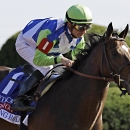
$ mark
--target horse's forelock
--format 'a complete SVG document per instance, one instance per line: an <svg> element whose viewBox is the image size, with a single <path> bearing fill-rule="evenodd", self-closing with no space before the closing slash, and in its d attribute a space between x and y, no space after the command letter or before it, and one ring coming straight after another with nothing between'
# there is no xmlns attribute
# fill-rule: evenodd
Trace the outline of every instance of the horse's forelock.
<svg viewBox="0 0 130 130"><path fill-rule="evenodd" d="M117 32L118 31L113 31L112 36L113 37L119 38L119 36Z"/></svg>

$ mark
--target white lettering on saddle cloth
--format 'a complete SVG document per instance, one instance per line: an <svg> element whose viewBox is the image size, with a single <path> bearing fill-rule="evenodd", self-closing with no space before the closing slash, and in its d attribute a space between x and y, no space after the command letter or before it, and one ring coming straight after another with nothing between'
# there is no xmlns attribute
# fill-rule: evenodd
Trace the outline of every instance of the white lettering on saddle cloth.
<svg viewBox="0 0 130 130"><path fill-rule="evenodd" d="M0 117L5 120L11 123L16 124L20 124L20 116L12 114L9 112L5 110L1 109L0 110Z"/></svg>
<svg viewBox="0 0 130 130"><path fill-rule="evenodd" d="M13 114L13 112L10 108L10 104L12 103L13 99L9 97L6 98L1 96L0 94L0 118L1 118L9 122L14 124L18 124L19 126L20 122L20 118L22 118L18 115Z"/></svg>

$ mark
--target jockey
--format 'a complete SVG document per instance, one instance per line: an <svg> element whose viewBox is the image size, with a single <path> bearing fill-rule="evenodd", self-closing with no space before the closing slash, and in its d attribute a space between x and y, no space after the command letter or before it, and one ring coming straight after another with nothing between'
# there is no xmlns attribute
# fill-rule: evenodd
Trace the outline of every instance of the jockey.
<svg viewBox="0 0 130 130"><path fill-rule="evenodd" d="M41 80L48 71L55 65L60 63L66 66L70 66L74 63L75 57L80 51L81 50L85 48L84 33L85 35L86 31L90 29L92 22L92 16L91 12L88 7L81 5L77 4L72 6L67 10L65 19L61 19L50 17L51 18L39 19L31 20L25 27L18 36L16 42L16 49L19 55L28 62L35 68L37 69L22 85L18 95L11 106L11 109L16 111L20 111L33 110L34 108L30 106L26 106L23 101L21 97L24 97L25 93L29 90L31 90L32 86L37 82ZM64 54L68 54L66 53L71 52L71 59L65 57Z"/></svg>

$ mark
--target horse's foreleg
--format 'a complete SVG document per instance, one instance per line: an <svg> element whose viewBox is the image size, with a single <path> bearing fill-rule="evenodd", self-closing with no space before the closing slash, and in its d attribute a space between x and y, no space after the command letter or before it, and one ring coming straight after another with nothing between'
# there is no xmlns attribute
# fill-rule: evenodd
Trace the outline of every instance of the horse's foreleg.
<svg viewBox="0 0 130 130"><path fill-rule="evenodd" d="M98 118L94 125L95 126L91 129L94 130L102 130L103 128L102 117L102 113Z"/></svg>

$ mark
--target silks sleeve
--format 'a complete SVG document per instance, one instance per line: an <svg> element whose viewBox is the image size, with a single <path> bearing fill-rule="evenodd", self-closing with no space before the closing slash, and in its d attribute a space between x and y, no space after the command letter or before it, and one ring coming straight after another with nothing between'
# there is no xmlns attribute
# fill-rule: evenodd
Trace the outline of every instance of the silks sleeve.
<svg viewBox="0 0 130 130"><path fill-rule="evenodd" d="M39 50L37 48L36 50L33 61L35 65L40 66L45 66L54 65L55 64L54 59L56 57L52 56L48 56ZM61 58L59 55L57 58L57 63L61 63Z"/></svg>

